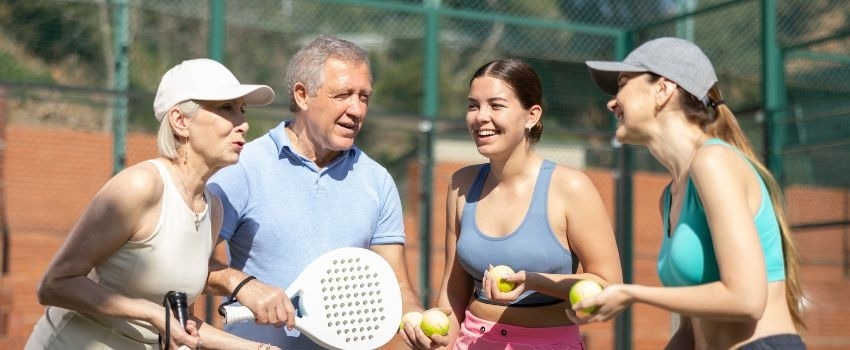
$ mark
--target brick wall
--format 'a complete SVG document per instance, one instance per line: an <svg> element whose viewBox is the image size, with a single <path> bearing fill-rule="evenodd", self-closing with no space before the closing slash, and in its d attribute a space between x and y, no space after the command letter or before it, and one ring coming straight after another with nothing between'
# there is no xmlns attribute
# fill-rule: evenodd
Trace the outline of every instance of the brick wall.
<svg viewBox="0 0 850 350"><path fill-rule="evenodd" d="M20 349L44 308L35 299L36 284L50 259L93 195L111 175L111 136L107 134L43 128L11 126L6 128L0 167L10 233L10 272L0 279L0 312L8 310L0 343L0 349ZM847 233L844 229L825 228L818 230L807 230L796 235L805 263L802 270L804 286L812 301L808 315L809 329L803 334L811 349L850 349L850 284L845 266L848 248ZM658 285L654 264L661 224L657 212L658 195L666 180L663 176L639 173L634 176L634 275L637 283ZM850 212L847 204L823 206L823 211L801 211L805 203L845 203L849 193L806 188L789 188L786 195L792 219L801 221L840 217L846 218ZM442 272L442 261L445 191L450 174L465 164L443 163L435 169L432 246L431 287L435 292ZM668 312L638 304L633 309L633 349L659 349L669 336L671 323ZM417 174L414 163L408 173L413 175L407 180L405 211L409 240L407 255L412 284L418 287L419 245L418 230ZM130 134L127 141L128 150L126 165L156 156L154 136ZM613 322L582 327L590 350L613 349ZM589 169L588 173L606 200L609 213L613 214L614 182L609 171ZM395 341L386 348L403 349L402 343Z"/></svg>

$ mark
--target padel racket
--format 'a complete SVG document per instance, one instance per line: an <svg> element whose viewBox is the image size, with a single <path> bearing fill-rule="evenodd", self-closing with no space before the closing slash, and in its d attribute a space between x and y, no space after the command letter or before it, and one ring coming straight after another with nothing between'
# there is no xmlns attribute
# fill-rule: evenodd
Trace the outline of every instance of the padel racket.
<svg viewBox="0 0 850 350"><path fill-rule="evenodd" d="M298 316L295 321L295 327L315 342L327 348L338 349L376 349L388 343L398 330L402 312L402 303L399 284L391 267L381 256L367 249L347 247L330 251L313 260L298 276L286 290L286 294L297 302ZM224 324L256 319L254 314L245 306L234 304L223 307Z"/></svg>

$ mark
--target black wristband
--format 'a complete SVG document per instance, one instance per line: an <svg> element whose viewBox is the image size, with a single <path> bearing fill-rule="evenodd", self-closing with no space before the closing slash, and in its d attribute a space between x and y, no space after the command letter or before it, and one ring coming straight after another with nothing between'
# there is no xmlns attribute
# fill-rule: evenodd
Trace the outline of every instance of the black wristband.
<svg viewBox="0 0 850 350"><path fill-rule="evenodd" d="M244 285L248 283L250 281L256 279L256 277L252 275L251 275L242 280L235 288L232 293L229 299L235 301L238 293Z"/></svg>

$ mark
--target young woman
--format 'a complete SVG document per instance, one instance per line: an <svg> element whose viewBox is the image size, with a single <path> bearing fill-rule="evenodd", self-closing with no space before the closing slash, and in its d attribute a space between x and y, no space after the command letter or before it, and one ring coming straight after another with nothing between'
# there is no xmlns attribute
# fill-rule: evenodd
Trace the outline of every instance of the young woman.
<svg viewBox="0 0 850 350"><path fill-rule="evenodd" d="M450 339L455 349L584 349L578 327L564 315L563 309L569 305L565 300L572 285L581 279L592 279L604 285L622 282L620 262L610 218L594 185L583 172L553 163L536 153L533 146L542 134L543 97L540 79L529 65L517 59L501 59L484 64L473 75L468 96L467 127L479 153L488 158L488 163L464 167L452 175L447 198L446 267L437 306L451 309ZM517 284L514 289L504 293L497 285L500 277ZM507 265L516 273L487 273L496 265ZM580 265L583 273L576 273Z"/></svg>
<svg viewBox="0 0 850 350"><path fill-rule="evenodd" d="M671 181L662 193L660 205L664 225L663 242L658 259L658 271L663 287L632 285L611 285L596 297L573 305L566 313L579 323L609 320L633 303L645 303L681 315L680 325L668 345L668 349L805 349L797 330L802 325L802 293L797 273L798 261L782 206L779 187L770 173L759 161L720 92L712 63L694 43L675 38L660 38L645 43L629 54L623 62L587 62L595 83L604 91L615 96L606 105L617 117L616 137L619 142L644 146L670 171ZM589 316L577 317L574 310L598 304L600 310Z"/></svg>

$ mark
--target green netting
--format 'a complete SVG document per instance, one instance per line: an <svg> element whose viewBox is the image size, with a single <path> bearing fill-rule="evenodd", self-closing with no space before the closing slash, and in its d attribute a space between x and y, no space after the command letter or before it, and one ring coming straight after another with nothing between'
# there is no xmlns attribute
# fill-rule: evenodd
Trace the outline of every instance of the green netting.
<svg viewBox="0 0 850 350"><path fill-rule="evenodd" d="M152 96L161 73L182 59L209 56L211 41L223 42L225 63L243 80L269 83L279 94L274 106L251 113L252 138L280 120L288 105L282 80L288 59L297 49L321 33L334 34L359 43L371 53L375 82L375 97L370 107L370 119L384 121L385 133L371 131L360 140L378 154L386 154L385 162L403 162L398 157L415 155L416 141L402 148L384 145L384 133L397 134L400 139L418 137L417 123L426 108L424 78L428 12L434 8L438 28L437 117L439 138L466 138L463 123L467 82L472 71L491 58L510 56L526 59L539 71L544 82L546 106L544 143L584 147L586 166L613 167L614 153L610 145L612 118L604 106L607 97L593 87L583 62L590 59L615 59L624 52L621 39L629 39L633 47L658 36L680 36L697 42L715 63L726 98L757 147L780 163L782 183L850 187L841 164L849 164L847 118L850 113L850 31L846 23L850 9L844 0L789 0L775 1L741 0L350 0L272 0L222 1L224 17L217 20L210 12L215 0L130 0L124 1L66 0L36 0L24 2L5 0L0 1L0 83L15 87L7 93L16 100L11 122L65 122L68 127L109 130L113 113L109 99L117 95L110 91L116 78L112 62L123 53L112 49L114 31L123 26L132 38L125 54L129 63L129 130L153 132L156 125L150 115ZM775 35L782 64L781 77L769 77L784 84L780 110L766 110L764 97L766 73L764 4L775 3ZM661 170L643 150L635 150L638 170ZM210 37L211 21L222 20L225 29L223 37ZM51 109L37 106L50 98L75 107ZM124 2L130 9L126 23L115 17L115 8Z"/></svg>

